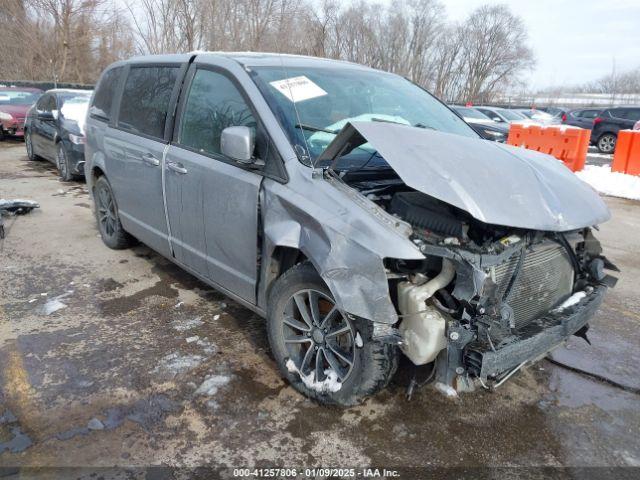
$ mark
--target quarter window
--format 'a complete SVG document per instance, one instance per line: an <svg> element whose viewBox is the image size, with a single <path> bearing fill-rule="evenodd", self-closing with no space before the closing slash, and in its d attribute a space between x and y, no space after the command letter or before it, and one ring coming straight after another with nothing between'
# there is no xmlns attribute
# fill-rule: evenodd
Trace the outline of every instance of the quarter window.
<svg viewBox="0 0 640 480"><path fill-rule="evenodd" d="M118 120L118 127L137 133L157 138L164 138L165 126L172 93L175 86L179 70L179 67L132 67L127 77L122 97Z"/></svg>
<svg viewBox="0 0 640 480"><path fill-rule="evenodd" d="M635 121L640 120L640 109L629 109L627 113L627 118Z"/></svg>
<svg viewBox="0 0 640 480"><path fill-rule="evenodd" d="M115 96L122 68L118 67L107 71L103 76L96 90L93 102L93 104L90 109L90 115L108 121L111 117L111 110L114 96Z"/></svg>
<svg viewBox="0 0 640 480"><path fill-rule="evenodd" d="M246 126L256 129L257 123L249 107L241 94L231 81L224 75L207 70L196 70L182 115L179 140L180 144L194 149L203 153L217 155L221 153L220 142L222 131L226 128L232 126ZM257 150L260 150L260 138L257 138Z"/></svg>

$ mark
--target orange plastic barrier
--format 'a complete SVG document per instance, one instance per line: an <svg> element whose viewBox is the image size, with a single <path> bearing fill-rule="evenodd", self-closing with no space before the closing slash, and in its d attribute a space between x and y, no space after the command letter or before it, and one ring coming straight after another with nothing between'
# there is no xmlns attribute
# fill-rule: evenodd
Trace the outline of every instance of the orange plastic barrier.
<svg viewBox="0 0 640 480"><path fill-rule="evenodd" d="M549 154L562 161L569 168L574 171L583 170L589 145L591 131L575 127L557 126L545 126L533 125L511 124L507 143L516 146L524 146L525 148Z"/></svg>
<svg viewBox="0 0 640 480"><path fill-rule="evenodd" d="M624 173L632 175L640 175L640 130L623 130L618 133L612 166L612 171Z"/></svg>

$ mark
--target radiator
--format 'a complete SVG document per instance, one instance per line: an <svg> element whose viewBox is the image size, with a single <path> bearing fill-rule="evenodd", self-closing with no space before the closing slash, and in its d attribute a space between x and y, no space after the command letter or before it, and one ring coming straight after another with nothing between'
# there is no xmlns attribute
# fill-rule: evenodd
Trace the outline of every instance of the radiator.
<svg viewBox="0 0 640 480"><path fill-rule="evenodd" d="M512 292L507 302L514 312L514 321L516 329L522 328L538 317L548 312L571 295L574 279L574 272L570 258L565 249L560 245L554 242L545 242L528 249L519 275L512 288ZM494 273L499 295L501 299L518 264L519 255L515 255L507 262L495 267Z"/></svg>

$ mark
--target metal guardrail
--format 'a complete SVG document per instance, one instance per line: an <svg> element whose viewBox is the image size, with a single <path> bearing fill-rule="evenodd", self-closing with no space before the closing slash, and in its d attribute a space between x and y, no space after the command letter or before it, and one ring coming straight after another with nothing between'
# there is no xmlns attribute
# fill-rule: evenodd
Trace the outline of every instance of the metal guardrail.
<svg viewBox="0 0 640 480"><path fill-rule="evenodd" d="M45 91L55 88L63 88L89 90L93 90L95 85L89 84L85 84L61 82L54 83L53 81L43 81L21 80L6 80L0 79L0 87L8 87L12 86L30 88L38 88Z"/></svg>

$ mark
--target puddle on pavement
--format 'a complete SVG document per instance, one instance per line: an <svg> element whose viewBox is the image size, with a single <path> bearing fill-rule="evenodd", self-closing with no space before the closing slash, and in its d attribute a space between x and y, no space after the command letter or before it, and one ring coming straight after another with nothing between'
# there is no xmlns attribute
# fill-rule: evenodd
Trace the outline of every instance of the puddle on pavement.
<svg viewBox="0 0 640 480"><path fill-rule="evenodd" d="M604 383L558 367L553 369L549 381L549 388L553 393L553 402L559 406L570 408L578 408L593 405L604 411L609 412L617 410L628 410L640 412L640 396L620 389Z"/></svg>
<svg viewBox="0 0 640 480"><path fill-rule="evenodd" d="M128 313L139 308L145 299L152 296L157 296L174 299L179 296L179 291L170 284L162 280L158 280L154 285L136 292L130 295L123 296L119 296L106 300L97 300L97 308L102 314L110 316L116 316Z"/></svg>
<svg viewBox="0 0 640 480"><path fill-rule="evenodd" d="M5 409L3 414L0 417L0 454L6 451L13 453L19 453L25 450L33 444L31 438L23 432L17 418L15 416L10 410ZM1 406L0 404L0 411L2 411Z"/></svg>

